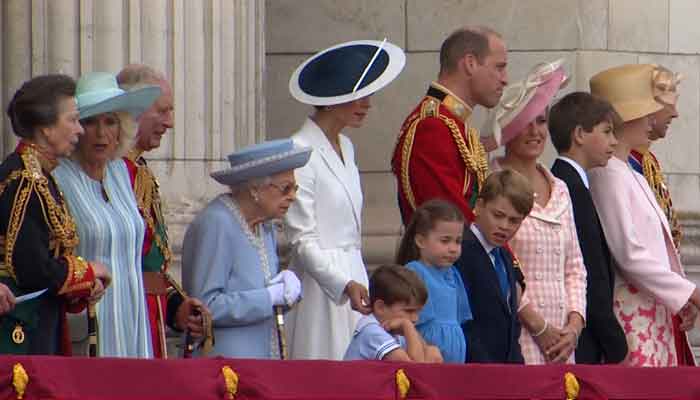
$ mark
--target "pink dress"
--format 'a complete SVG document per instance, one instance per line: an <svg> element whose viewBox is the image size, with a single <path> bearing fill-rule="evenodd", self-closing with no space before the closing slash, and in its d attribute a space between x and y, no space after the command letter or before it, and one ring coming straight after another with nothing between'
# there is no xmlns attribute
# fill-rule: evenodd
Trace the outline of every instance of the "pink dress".
<svg viewBox="0 0 700 400"><path fill-rule="evenodd" d="M631 169L627 163L613 157L605 168L595 168L589 172L591 192L616 268L614 310L626 334L629 351L625 364L636 366L677 366L677 356L674 342L672 316L684 306L695 288L694 284L685 278L680 259L673 243L667 220L645 178Z"/></svg>
<svg viewBox="0 0 700 400"><path fill-rule="evenodd" d="M551 324L560 329L566 324L569 312L577 312L585 319L586 311L586 271L583 261L574 222L571 202L566 184L554 176L545 167L537 166L546 175L552 188L550 198L545 207L540 206L536 201L529 216L525 219L520 228L509 244L521 263L521 268L526 280L526 289L520 306L531 304L536 311ZM546 360L543 353L527 330L523 328L520 339L523 356L526 364L545 364ZM574 352L567 362L574 363ZM496 163L494 169L502 168Z"/></svg>

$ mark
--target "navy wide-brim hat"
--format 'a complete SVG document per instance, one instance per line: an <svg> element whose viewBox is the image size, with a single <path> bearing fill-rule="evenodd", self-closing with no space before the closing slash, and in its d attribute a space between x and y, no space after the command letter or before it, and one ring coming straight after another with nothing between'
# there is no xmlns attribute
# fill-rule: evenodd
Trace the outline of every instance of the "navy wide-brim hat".
<svg viewBox="0 0 700 400"><path fill-rule="evenodd" d="M289 86L290 92L294 98L303 103L318 106L327 106L345 103L360 99L378 91L395 79L404 68L406 59L403 50L392 43L368 40L361 40L343 43L333 46L314 55L301 64L291 76Z"/></svg>
<svg viewBox="0 0 700 400"><path fill-rule="evenodd" d="M268 176L302 167L308 162L313 148L304 146L298 146L290 139L281 139L268 141L246 147L227 156L230 163L229 168L211 173L211 177L221 184L231 186L254 179Z"/></svg>

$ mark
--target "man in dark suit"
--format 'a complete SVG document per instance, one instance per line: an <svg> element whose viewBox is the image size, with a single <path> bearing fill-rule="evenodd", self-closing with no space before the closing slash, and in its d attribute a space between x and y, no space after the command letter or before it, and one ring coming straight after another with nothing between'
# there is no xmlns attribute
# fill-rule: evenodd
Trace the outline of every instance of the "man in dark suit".
<svg viewBox="0 0 700 400"><path fill-rule="evenodd" d="M572 202L575 222L581 250L587 270L587 299L586 326L581 333L575 355L576 363L585 364L619 363L626 357L628 349L625 335L613 312L614 275L611 256L589 189L586 171L592 168L605 166L612 155L617 142L614 135L614 126L617 116L610 103L584 92L575 92L564 97L550 110L549 127L552 142L559 154L551 170L553 174L567 184Z"/></svg>
<svg viewBox="0 0 700 400"><path fill-rule="evenodd" d="M513 265L512 253L503 247L512 238L531 209L534 201L534 194L526 178L511 169L492 173L486 180L477 200L474 210L475 221L464 231L462 243L462 254L455 265L460 273L468 294L473 319L463 325L469 351L466 361L480 363L524 363L519 342L521 327L517 314L520 295L517 284L517 272Z"/></svg>

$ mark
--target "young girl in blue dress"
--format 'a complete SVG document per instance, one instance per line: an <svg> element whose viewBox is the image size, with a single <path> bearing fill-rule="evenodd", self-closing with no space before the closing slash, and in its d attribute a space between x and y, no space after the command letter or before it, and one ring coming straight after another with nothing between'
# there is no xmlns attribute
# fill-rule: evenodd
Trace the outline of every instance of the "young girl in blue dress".
<svg viewBox="0 0 700 400"><path fill-rule="evenodd" d="M423 280L428 290L428 299L420 314L416 327L428 343L437 346L440 350L445 362L465 363L467 355L467 342L460 324L472 319L472 316L465 287L458 271L453 265L461 253L461 244L464 225L464 218L460 210L454 205L448 202L436 199L425 203L415 211L400 244L396 261L415 271Z"/></svg>

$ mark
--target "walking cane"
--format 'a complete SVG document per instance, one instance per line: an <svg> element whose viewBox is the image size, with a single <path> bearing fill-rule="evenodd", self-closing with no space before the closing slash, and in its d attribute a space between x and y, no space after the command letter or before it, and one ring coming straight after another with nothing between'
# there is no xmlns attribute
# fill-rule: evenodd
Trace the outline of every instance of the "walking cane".
<svg viewBox="0 0 700 400"><path fill-rule="evenodd" d="M210 318L202 314L200 309L199 308L192 310L192 316L202 316L202 322L205 334L205 338L202 347L202 354L205 355L210 352L214 343L214 339L211 322ZM195 345L194 339L189 330L186 330L185 343L183 351L183 358L191 358ZM178 293L183 299L187 299L189 297L182 287L168 274L164 273L165 277L172 287L174 291Z"/></svg>
<svg viewBox="0 0 700 400"><path fill-rule="evenodd" d="M97 357L98 349L98 330L96 314L96 308L95 304L89 304L88 307L87 319L88 325L88 355L93 358Z"/></svg>
<svg viewBox="0 0 700 400"><path fill-rule="evenodd" d="M186 330L185 341L185 346L183 352L183 358L192 358L192 354L194 350L194 346L195 344L194 339L189 330ZM198 310L193 310L192 314L193 316L197 316L201 315L201 312L197 309Z"/></svg>
<svg viewBox="0 0 700 400"><path fill-rule="evenodd" d="M279 351L281 360L286 360L288 359L286 339L285 332L285 327L283 310L283 306L278 306L273 307L275 315L275 319L277 331Z"/></svg>

